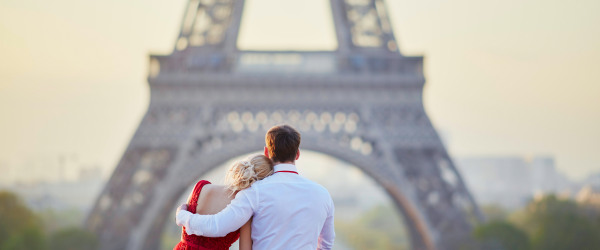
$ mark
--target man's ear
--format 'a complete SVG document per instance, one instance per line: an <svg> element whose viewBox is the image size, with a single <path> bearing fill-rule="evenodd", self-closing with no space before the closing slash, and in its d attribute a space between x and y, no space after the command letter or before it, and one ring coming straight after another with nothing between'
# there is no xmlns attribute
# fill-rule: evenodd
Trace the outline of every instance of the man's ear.
<svg viewBox="0 0 600 250"><path fill-rule="evenodd" d="M264 150L264 155L268 158L270 158L268 149L265 145Z"/></svg>
<svg viewBox="0 0 600 250"><path fill-rule="evenodd" d="M300 155L300 150L298 149L297 151L295 160L298 160Z"/></svg>

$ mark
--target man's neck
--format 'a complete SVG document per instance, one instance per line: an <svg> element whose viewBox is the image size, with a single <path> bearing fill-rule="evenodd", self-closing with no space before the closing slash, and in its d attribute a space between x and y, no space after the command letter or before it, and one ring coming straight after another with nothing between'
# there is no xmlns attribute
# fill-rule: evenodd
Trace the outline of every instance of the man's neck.
<svg viewBox="0 0 600 250"><path fill-rule="evenodd" d="M274 162L274 165L284 164L288 164L295 165L295 162L291 161L293 162Z"/></svg>

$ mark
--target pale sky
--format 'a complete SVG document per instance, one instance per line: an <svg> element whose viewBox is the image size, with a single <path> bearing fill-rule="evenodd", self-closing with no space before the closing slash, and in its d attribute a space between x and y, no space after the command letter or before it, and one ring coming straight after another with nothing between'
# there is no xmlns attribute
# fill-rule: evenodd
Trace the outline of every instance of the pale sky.
<svg viewBox="0 0 600 250"><path fill-rule="evenodd" d="M559 169L575 179L600 170L600 101L600 1L518 0L454 1L432 0L421 1L387 0L388 11L403 55L425 55L425 75L427 79L424 96L426 109L436 128L446 139L450 153L456 157L488 155L553 155ZM186 0L115 0L93 1L69 0L0 0L0 165L22 166L29 158L53 158L60 154L76 155L80 164L97 164L111 171L116 165L148 106L149 90L146 80L149 53L168 54L172 51L179 29ZM327 0L248 0L238 46L243 49L334 49L336 44Z"/></svg>

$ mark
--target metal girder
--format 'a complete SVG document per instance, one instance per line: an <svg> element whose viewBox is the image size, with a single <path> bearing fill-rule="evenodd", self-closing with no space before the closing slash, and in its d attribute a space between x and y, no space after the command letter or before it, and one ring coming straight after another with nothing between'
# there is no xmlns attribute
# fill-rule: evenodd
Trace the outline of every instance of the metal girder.
<svg viewBox="0 0 600 250"><path fill-rule="evenodd" d="M299 52L239 51L235 47L244 1L222 0L190 0L175 50L168 56L151 55L149 80L151 100L148 110L112 176L99 197L86 222L87 227L99 235L100 249L156 249L165 223L172 215L174 203L188 187L204 174L231 158L261 149L264 144L264 133L272 124L287 123L299 129L303 138L301 148L322 152L356 165L384 188L405 218L413 249L457 249L468 240L472 228L469 217L481 218L481 214L425 112L422 100L424 81L421 57L405 57L399 53L382 0L330 0L339 47L336 51Z"/></svg>

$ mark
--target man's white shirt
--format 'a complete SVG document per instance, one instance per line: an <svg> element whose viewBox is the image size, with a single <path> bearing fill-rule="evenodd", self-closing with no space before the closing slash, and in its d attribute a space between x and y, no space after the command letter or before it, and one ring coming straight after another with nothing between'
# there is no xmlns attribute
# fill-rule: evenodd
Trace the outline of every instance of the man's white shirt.
<svg viewBox="0 0 600 250"><path fill-rule="evenodd" d="M276 173L260 181L254 183L250 188L240 191L228 206L220 212L214 215L200 215L181 210L176 217L176 223L180 226L185 226L188 234L201 235L211 237L220 237L238 229L252 217L252 231L253 249L331 249L335 238L334 227L334 205L330 195L324 187L297 174L296 166L291 164L280 164L273 167Z"/></svg>

